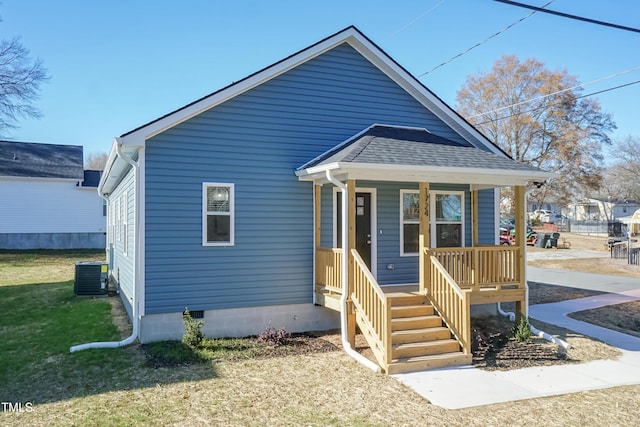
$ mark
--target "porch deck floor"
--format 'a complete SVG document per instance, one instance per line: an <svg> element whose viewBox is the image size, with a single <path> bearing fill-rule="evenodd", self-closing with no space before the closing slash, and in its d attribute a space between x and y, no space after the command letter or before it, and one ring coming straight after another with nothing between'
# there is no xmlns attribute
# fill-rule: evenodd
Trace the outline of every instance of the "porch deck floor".
<svg viewBox="0 0 640 427"><path fill-rule="evenodd" d="M384 285L380 286L383 292L389 296L404 296L417 295L419 292L419 284L409 284L407 285Z"/></svg>

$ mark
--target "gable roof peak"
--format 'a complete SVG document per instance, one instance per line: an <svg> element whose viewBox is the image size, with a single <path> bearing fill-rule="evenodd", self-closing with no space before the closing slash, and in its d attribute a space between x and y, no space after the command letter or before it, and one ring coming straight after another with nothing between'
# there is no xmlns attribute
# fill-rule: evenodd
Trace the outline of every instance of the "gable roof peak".
<svg viewBox="0 0 640 427"><path fill-rule="evenodd" d="M471 145L480 148L487 149L501 156L509 157L449 106L432 92L365 35L356 27L351 25L263 69L206 96L122 135L121 138L124 145L144 147L147 140L187 120L221 104L292 69L342 44L347 43L394 82L456 132Z"/></svg>

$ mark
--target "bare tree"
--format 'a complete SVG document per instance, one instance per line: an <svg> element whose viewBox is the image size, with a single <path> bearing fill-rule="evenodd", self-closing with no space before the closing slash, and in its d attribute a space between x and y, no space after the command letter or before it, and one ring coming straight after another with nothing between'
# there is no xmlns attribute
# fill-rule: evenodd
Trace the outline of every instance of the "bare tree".
<svg viewBox="0 0 640 427"><path fill-rule="evenodd" d="M84 168L88 170L104 170L108 157L107 153L101 152L103 153L93 153L89 154L85 160Z"/></svg>
<svg viewBox="0 0 640 427"><path fill-rule="evenodd" d="M602 112L599 103L595 100L581 97L577 79L564 71L551 71L545 68L544 64L534 59L528 59L522 62L515 55L505 55L495 62L491 72L469 76L457 95L458 111L514 159L556 173L556 177L544 187L532 193L532 198L541 204L547 199L554 199L564 204L578 195L598 189L601 179L600 169L602 158L602 146L610 143L609 134L616 126L609 114Z"/></svg>
<svg viewBox="0 0 640 427"><path fill-rule="evenodd" d="M619 141L612 146L610 152L611 166L607 168L603 171L604 179L599 196L619 200L640 200L640 138L629 136L621 141Z"/></svg>
<svg viewBox="0 0 640 427"><path fill-rule="evenodd" d="M38 96L40 84L49 78L40 59L32 60L27 49L21 44L19 38L11 38L13 39L0 41L0 135L4 135L11 129L15 128L20 118L31 117L41 117L40 113L33 105Z"/></svg>

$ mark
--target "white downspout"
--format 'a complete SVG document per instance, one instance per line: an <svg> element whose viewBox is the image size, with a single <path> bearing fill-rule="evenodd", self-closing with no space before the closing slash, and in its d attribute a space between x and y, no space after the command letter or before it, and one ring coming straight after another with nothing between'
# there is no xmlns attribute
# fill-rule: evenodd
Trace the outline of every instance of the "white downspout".
<svg viewBox="0 0 640 427"><path fill-rule="evenodd" d="M539 330L533 326L529 322L530 331L535 335L562 347L566 349L570 349L570 345L565 341L551 335L545 332ZM502 310L500 303L497 303L497 310L501 316L508 317L510 321L514 322L516 318L515 313L511 312L506 312ZM524 273L525 293L525 306L528 314L529 302L529 288L528 283L526 279L526 267ZM526 222L526 217L527 195L531 190L525 191L524 209L525 209L525 220ZM524 227L525 231L526 233L526 227ZM524 241L526 242L526 236ZM524 249L526 249L526 244ZM528 321L528 315L527 318Z"/></svg>
<svg viewBox="0 0 640 427"><path fill-rule="evenodd" d="M136 280L137 273L133 273L133 286L134 300L132 306L132 334L128 337L120 341L104 342L92 342L73 346L69 349L71 353L88 349L107 348L116 348L126 346L132 343L137 339L139 330L139 311L138 306L140 299L139 294L139 287ZM117 138L115 146L117 156L121 158L127 163L133 167L134 171L134 188L137 189L137 184L139 180L139 164L123 154L121 150L122 142ZM134 235L138 235L137 227L138 229L139 219L137 214L138 208L137 203L134 202L134 223L136 231ZM135 237L134 239L135 243L133 248L132 255L135 264L137 251L139 243ZM139 196L136 193L135 197Z"/></svg>
<svg viewBox="0 0 640 427"><path fill-rule="evenodd" d="M543 331L539 330L530 324L530 329L532 333L537 336L547 340L553 343L566 349L568 349L571 347L570 344L565 341L551 335ZM506 312L501 309L500 303L498 303L498 310L499 314L505 317L508 317L511 322L515 321L515 313L511 312Z"/></svg>
<svg viewBox="0 0 640 427"><path fill-rule="evenodd" d="M347 186L332 175L330 170L326 170L326 176L329 181L341 189L342 202L341 211L343 225L341 238L342 242L342 263L343 267L341 273L342 289L340 317L341 315L341 343L346 353L365 366L378 373L382 370L379 366L356 351L351 346L348 340L347 333L347 316L348 270L349 257L348 248L348 234L346 225L348 220L348 199Z"/></svg>

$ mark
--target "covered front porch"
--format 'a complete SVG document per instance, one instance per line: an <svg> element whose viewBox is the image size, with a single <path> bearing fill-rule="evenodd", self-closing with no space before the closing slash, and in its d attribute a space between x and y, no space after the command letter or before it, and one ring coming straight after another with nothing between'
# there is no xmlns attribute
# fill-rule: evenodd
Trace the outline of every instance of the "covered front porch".
<svg viewBox="0 0 640 427"><path fill-rule="evenodd" d="M431 241L428 215L421 215L418 270L419 283L381 286L356 249L355 226L347 226L346 256L342 248L315 246L315 303L337 311L343 310L346 302L348 341L355 347L356 325L369 344L381 369L391 373L471 363L471 306L503 302L515 302L518 315L526 315L526 288L524 270L525 232L517 232L515 246L479 245L460 247L431 248L424 243ZM322 204L319 185L316 185L316 242L320 242ZM525 230L524 208L523 214L516 218L516 230ZM517 187L515 192L520 201L519 206L524 206L524 187ZM350 197L347 211L356 212L355 197ZM428 195L429 183L420 183L421 193ZM349 194L355 194L355 182L348 180L346 186L353 189ZM347 224L355 224L355 217L351 215ZM477 214L477 203L472 206L474 218ZM477 199L477 192L472 190L472 199ZM475 230L474 242L478 241ZM448 329L443 335L442 327Z"/></svg>
<svg viewBox="0 0 640 427"><path fill-rule="evenodd" d="M503 158L476 148L452 146L443 150L452 156L474 156L489 167L465 168L456 164L445 167L430 164L435 151L442 156L444 143L417 139L428 136L409 134L398 140L385 134L363 141L367 133L300 168L297 173L300 179L314 181L314 303L340 312L344 318L343 333L353 349L358 328L371 348L379 366L387 373L394 373L471 363L471 306L504 302L515 302L518 317L526 314L525 249L525 195L527 182L543 176L542 172L528 168L508 170L512 160L502 166ZM514 193L516 238L514 246L498 246L495 188L510 186ZM371 218L384 218L389 223L394 206L389 200L396 198L401 213L395 223L400 232L389 237L388 229L374 221L367 234L358 231L369 202L362 196L366 188L373 195L384 192L385 196L373 201ZM399 251L398 262L416 273L409 282L394 283L390 278L396 265L385 262L393 251ZM403 151L412 151L419 164L411 164L413 160L391 156L391 161L381 162L380 146ZM358 162L358 157L369 154L376 159L376 163ZM333 220L324 218L333 211ZM377 150L374 157L368 150Z"/></svg>

